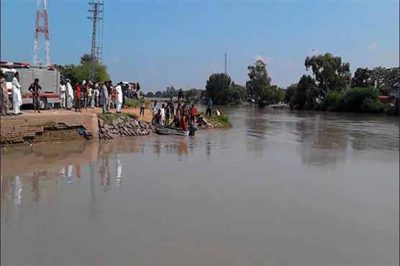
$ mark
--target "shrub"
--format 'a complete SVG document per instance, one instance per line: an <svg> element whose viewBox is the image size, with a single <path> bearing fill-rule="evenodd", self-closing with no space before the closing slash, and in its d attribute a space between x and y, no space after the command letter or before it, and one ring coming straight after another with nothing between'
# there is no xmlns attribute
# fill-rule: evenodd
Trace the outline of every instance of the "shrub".
<svg viewBox="0 0 400 266"><path fill-rule="evenodd" d="M214 127L221 128L228 128L232 127L232 125L229 119L229 117L223 114L219 115L221 116L214 115L206 118L208 122L212 124Z"/></svg>
<svg viewBox="0 0 400 266"><path fill-rule="evenodd" d="M383 105L379 101L378 97L379 93L375 88L369 87L356 87L348 90L343 96L341 100L339 109L342 111L355 112L379 112L383 111Z"/></svg>
<svg viewBox="0 0 400 266"><path fill-rule="evenodd" d="M336 111L338 110L340 106L340 102L342 98L342 96L340 92L336 91L330 91L326 97L325 98L321 105L321 109L323 110L332 111Z"/></svg>
<svg viewBox="0 0 400 266"><path fill-rule="evenodd" d="M383 112L384 110L384 104L381 103L381 102L368 98L364 100L361 105L361 110L364 112Z"/></svg>
<svg viewBox="0 0 400 266"><path fill-rule="evenodd" d="M128 107L132 107L139 108L141 104L140 100L136 99L132 99L128 98L125 101L125 106Z"/></svg>

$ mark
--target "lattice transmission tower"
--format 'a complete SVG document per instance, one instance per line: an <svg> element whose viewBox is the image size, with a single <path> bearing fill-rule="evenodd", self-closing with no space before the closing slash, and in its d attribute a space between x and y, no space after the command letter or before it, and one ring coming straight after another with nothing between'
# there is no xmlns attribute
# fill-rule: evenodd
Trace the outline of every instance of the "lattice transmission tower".
<svg viewBox="0 0 400 266"><path fill-rule="evenodd" d="M34 42L33 65L37 67L45 67L50 66L50 42L49 27L47 7L47 0L37 0L36 17L35 23Z"/></svg>
<svg viewBox="0 0 400 266"><path fill-rule="evenodd" d="M91 54L91 61L90 74L89 79L93 81L95 77L95 67L98 62L100 62L100 58L102 46L97 46L98 32L102 33L100 30L102 23L100 26L99 24L103 19L104 2L99 0L92 0L89 4L90 8L88 11L90 12L90 16L88 17L92 22L92 31Z"/></svg>

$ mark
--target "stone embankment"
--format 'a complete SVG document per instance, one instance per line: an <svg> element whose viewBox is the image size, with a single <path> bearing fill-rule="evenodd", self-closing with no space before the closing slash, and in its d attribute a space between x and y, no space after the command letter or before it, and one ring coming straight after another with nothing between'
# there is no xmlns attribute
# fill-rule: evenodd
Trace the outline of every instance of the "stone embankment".
<svg viewBox="0 0 400 266"><path fill-rule="evenodd" d="M138 121L134 116L126 115L118 115L118 116L109 114L111 115L99 115L98 122L99 130L99 139L113 139L131 136L140 136L149 135L153 131L151 126L149 123L142 121Z"/></svg>
<svg viewBox="0 0 400 266"><path fill-rule="evenodd" d="M19 144L52 141L72 140L86 138L98 139L98 130L97 115L89 113L79 114L73 112L57 111L49 111L36 114L27 112L22 115L16 116L1 116L0 120L1 128L0 146Z"/></svg>

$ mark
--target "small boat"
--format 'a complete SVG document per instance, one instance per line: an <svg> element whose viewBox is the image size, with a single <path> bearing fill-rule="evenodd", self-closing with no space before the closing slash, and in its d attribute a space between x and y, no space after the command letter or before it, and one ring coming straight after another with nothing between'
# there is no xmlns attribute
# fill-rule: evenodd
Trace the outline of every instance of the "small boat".
<svg viewBox="0 0 400 266"><path fill-rule="evenodd" d="M158 126L160 125L156 126L155 127L156 134L157 133L161 135L172 135L187 136L189 135L189 131L180 129L178 128L163 126Z"/></svg>

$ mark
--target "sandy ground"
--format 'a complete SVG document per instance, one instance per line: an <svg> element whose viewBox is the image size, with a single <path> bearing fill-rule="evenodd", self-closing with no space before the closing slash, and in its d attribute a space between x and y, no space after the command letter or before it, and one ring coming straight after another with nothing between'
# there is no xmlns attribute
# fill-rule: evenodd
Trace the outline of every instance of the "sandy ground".
<svg viewBox="0 0 400 266"><path fill-rule="evenodd" d="M73 110L57 109L46 110L42 110L41 113L36 113L32 110L22 110L23 112L22 117L27 116L42 116L65 115L69 115L74 114L78 115L83 114L98 114L102 113L102 109L101 108L97 108L91 109L92 108L88 108L86 109L82 109L82 113L78 113ZM139 119L147 122L151 122L152 118L152 114L150 109L145 109L145 115L140 117ZM139 117L140 109L138 108L124 108L123 110L122 108L122 113L135 114ZM115 109L111 109L111 113L115 113Z"/></svg>

